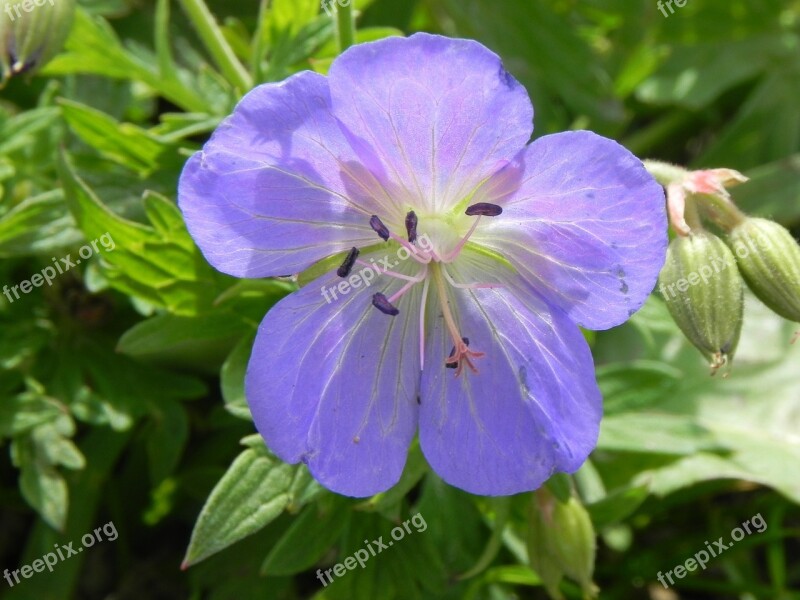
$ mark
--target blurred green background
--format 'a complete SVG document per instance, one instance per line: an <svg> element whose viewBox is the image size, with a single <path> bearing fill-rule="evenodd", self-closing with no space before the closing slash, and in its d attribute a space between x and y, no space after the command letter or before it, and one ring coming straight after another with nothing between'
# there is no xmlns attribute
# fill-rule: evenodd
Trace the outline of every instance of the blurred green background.
<svg viewBox="0 0 800 600"><path fill-rule="evenodd" d="M251 84L277 81L306 68L324 72L338 52L334 24L315 0L209 1L227 45L241 64L244 77L222 66L196 28L189 1L82 0L65 50L34 78L14 78L0 95L0 284L14 285L108 232L117 244L12 303L0 295L0 566L11 571L112 521L119 534L12 587L0 579L0 597L12 599L279 599L548 598L538 574L529 567L531 494L503 499L476 498L446 485L430 472L415 447L400 487L370 501L341 498L319 488L301 467L283 465L268 453L254 433L243 394L243 375L256 325L270 307L294 287L287 281L241 282L213 271L189 238L174 202L178 175L186 158L199 147ZM594 580L606 599L800 599L800 346L788 343L796 329L749 297L744 332L731 376L710 378L707 366L674 326L661 300L654 296L628 324L591 338L606 409L599 447L572 481L599 537ZM734 190L734 201L747 212L773 218L800 234L800 2L784 0L690 0L665 17L655 0L379 0L357 2L358 42L421 30L477 39L503 56L507 68L529 89L535 108L535 135L585 127L615 139L638 155L696 167L728 167L744 171L752 181ZM428 525L324 589L316 575L419 511ZM668 590L655 579L758 513L768 524ZM560 591L568 598L582 598L576 582L564 580ZM192 567L180 570L188 549Z"/></svg>

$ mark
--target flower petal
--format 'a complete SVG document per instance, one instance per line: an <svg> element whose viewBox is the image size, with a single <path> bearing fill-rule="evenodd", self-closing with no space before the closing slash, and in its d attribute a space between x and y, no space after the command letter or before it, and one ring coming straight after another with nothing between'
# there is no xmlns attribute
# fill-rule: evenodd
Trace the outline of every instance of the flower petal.
<svg viewBox="0 0 800 600"><path fill-rule="evenodd" d="M416 33L408 38L393 37L353 47L334 61L329 72L333 109L352 145L369 169L392 181L392 194L418 209L448 209L475 189L479 183L513 158L526 144L532 132L533 109L526 91L503 67L499 57L477 42Z"/></svg>
<svg viewBox="0 0 800 600"><path fill-rule="evenodd" d="M504 210L503 215L481 224L471 240L498 251L511 262L531 287L543 295L550 304L562 308L574 322L591 329L605 329L622 323L640 308L654 287L666 255L667 225L663 190L647 172L640 161L616 142L584 130L547 136L537 139L508 167L481 191L480 199L500 203Z"/></svg>
<svg viewBox="0 0 800 600"><path fill-rule="evenodd" d="M302 460L321 484L338 493L353 496L367 496L386 490L397 482L404 466L408 447L416 431L418 408L417 400L420 372L418 321L420 296L419 285L398 301L400 315L393 317L380 312L371 305L372 293L382 292L388 296L400 286L400 281L377 277L367 289L356 289L343 296L335 287L345 280L331 273L316 280L283 300L270 310L260 326L246 376L246 395L257 427L271 450L284 461L295 463ZM354 269L348 281L358 280L362 271ZM330 301L323 299L323 287Z"/></svg>
<svg viewBox="0 0 800 600"><path fill-rule="evenodd" d="M441 316L437 318L426 352L426 365L423 373L420 413L420 444L429 464L446 482L475 494L488 495L507 495L536 489L556 471L575 472L596 445L602 409L601 397L595 381L591 353L578 328L560 311L533 297L521 301L508 289L459 290L452 295L457 308L462 334L470 340L470 349L486 353L476 361L478 375L465 368L459 377L433 357L447 357L453 344L444 329Z"/></svg>
<svg viewBox="0 0 800 600"><path fill-rule="evenodd" d="M302 72L279 84L261 85L245 96L232 115L221 124L205 147L188 161L179 182L179 203L191 234L210 263L221 271L240 277L263 277L297 273L320 259L351 247L376 242L376 237L368 224L370 215L383 209L375 199L384 197L380 183L362 168L331 113L327 78L311 72Z"/></svg>

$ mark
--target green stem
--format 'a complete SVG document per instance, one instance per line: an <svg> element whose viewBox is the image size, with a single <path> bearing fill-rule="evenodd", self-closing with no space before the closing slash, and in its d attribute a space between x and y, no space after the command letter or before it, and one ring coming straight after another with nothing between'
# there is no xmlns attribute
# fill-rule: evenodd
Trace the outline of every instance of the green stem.
<svg viewBox="0 0 800 600"><path fill-rule="evenodd" d="M340 3L336 8L337 30L337 37L340 53L355 43L355 22L351 2L344 6Z"/></svg>
<svg viewBox="0 0 800 600"><path fill-rule="evenodd" d="M260 6L258 20L258 26L255 33L252 52L251 69L255 83L259 83L263 81L264 77L262 65L266 48L265 47L265 30L268 23L268 12L270 9L270 0L260 0Z"/></svg>
<svg viewBox="0 0 800 600"><path fill-rule="evenodd" d="M179 0L183 8L210 54L226 78L243 92L249 91L253 84L249 74L238 60L224 36L215 19L203 0Z"/></svg>

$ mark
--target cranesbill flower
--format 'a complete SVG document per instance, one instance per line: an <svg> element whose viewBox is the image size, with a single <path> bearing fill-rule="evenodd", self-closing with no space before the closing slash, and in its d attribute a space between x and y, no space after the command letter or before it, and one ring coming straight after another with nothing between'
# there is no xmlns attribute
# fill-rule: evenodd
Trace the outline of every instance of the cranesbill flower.
<svg viewBox="0 0 800 600"><path fill-rule="evenodd" d="M526 91L503 67L498 56L476 42L418 34L354 46L334 61L327 77L304 71L278 84L262 85L248 94L183 170L178 198L190 232L213 267L235 276L254 278L292 274L325 264L317 278L270 309L259 328L246 377L246 393L256 425L271 450L288 463L305 462L322 485L345 495L364 496L385 490L398 481L415 433L431 467L447 482L476 494L501 495L535 489L555 472L575 472L595 446L602 409L590 351L578 326L602 330L622 323L641 306L655 284L667 248L664 192L633 155L615 142L583 130L547 136L531 142L533 110Z"/></svg>

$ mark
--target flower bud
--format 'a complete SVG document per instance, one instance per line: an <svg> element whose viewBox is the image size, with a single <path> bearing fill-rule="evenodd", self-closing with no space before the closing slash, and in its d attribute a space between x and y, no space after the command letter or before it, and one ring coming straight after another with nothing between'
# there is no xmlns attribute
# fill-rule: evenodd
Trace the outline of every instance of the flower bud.
<svg viewBox="0 0 800 600"><path fill-rule="evenodd" d="M674 320L684 334L711 362L712 370L721 367L733 356L741 333L744 306L742 277L736 267L736 259L723 240L705 230L694 228L689 236L674 238L668 248L666 261L659 277L659 289Z"/></svg>
<svg viewBox="0 0 800 600"><path fill-rule="evenodd" d="M736 256L738 266L748 286L763 303L780 316L795 322L800 322L800 247L789 231L778 223L762 218L747 218L729 232L727 241Z"/></svg>
<svg viewBox="0 0 800 600"><path fill-rule="evenodd" d="M76 0L3 0L2 14L0 14L0 86L4 85L12 76L34 72L43 66L61 50L71 28L76 6Z"/></svg>
<svg viewBox="0 0 800 600"><path fill-rule="evenodd" d="M545 488L536 491L536 502L532 504L529 519L528 542L529 560L533 569L539 574L550 596L554 598L562 598L557 586L564 575L579 583L586 597L595 597L596 588L592 580L594 568L596 547L595 532L588 513L580 501L574 496L562 503Z"/></svg>

